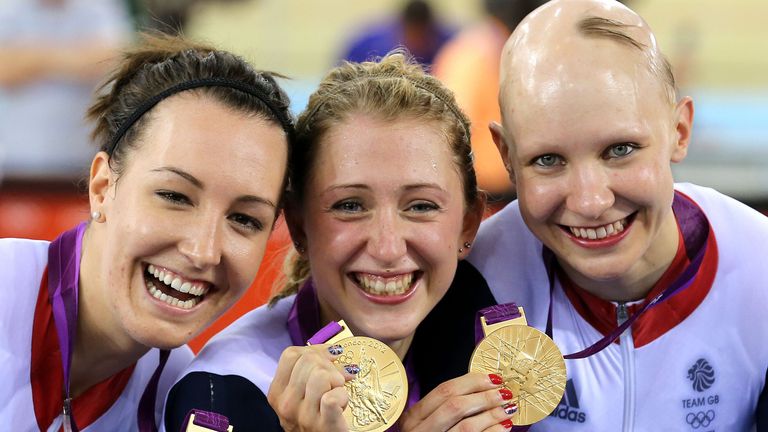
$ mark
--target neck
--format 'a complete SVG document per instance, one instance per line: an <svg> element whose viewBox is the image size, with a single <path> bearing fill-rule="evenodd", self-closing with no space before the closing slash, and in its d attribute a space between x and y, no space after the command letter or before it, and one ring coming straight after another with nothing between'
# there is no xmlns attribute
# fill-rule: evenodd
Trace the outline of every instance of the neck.
<svg viewBox="0 0 768 432"><path fill-rule="evenodd" d="M415 333L412 333L401 339L391 340L380 340L392 349L402 361L410 348ZM320 311L320 323L329 323L332 321L337 321L343 318L331 308L318 296L319 307ZM369 336L355 327L353 323L347 322L353 335L358 336Z"/></svg>
<svg viewBox="0 0 768 432"><path fill-rule="evenodd" d="M585 277L571 267L563 260L559 260L559 264L571 280L578 286L591 294L608 301L621 302L637 301L645 298L672 263L676 255L679 244L679 232L674 213L670 210L657 236L651 240L651 246L641 258L625 273L614 278L603 280L596 280Z"/></svg>
<svg viewBox="0 0 768 432"><path fill-rule="evenodd" d="M94 236L93 227L88 227L83 240L79 285L78 323L75 341L73 348L71 370L71 393L73 397L80 395L94 385L112 376L133 364L150 349L138 343L126 333L110 310L109 305L105 302L104 287L106 286L99 276L99 261L101 254L97 247L98 243Z"/></svg>

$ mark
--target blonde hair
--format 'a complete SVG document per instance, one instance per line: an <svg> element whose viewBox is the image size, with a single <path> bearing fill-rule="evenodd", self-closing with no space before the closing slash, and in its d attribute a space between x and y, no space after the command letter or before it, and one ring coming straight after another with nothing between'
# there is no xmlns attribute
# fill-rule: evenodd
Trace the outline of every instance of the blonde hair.
<svg viewBox="0 0 768 432"><path fill-rule="evenodd" d="M470 142L470 122L458 106L452 92L435 78L427 74L406 52L398 50L388 54L377 62L350 63L346 62L335 68L323 79L318 88L311 96L307 107L298 119L296 129L296 146L292 156L288 211L300 211L304 196L304 190L323 138L334 126L344 122L353 114L359 113L373 116L384 121L392 121L405 118L438 124L454 156L454 161L462 180L466 206L477 205L479 195L473 163ZM285 277L282 289L269 300L271 304L296 292L310 275L310 264L306 257L290 251L284 264Z"/></svg>

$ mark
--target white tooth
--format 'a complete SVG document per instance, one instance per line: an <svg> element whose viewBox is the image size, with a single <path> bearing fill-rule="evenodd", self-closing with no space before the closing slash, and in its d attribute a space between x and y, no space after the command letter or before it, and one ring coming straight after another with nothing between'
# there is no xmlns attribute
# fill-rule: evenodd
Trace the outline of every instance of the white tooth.
<svg viewBox="0 0 768 432"><path fill-rule="evenodd" d="M192 284L188 282L185 282L178 288L180 292L184 293L188 293L190 290L192 286Z"/></svg>
<svg viewBox="0 0 768 432"><path fill-rule="evenodd" d="M154 294L157 290L157 289L154 285L150 284L149 285L149 290L150 294Z"/></svg>
<svg viewBox="0 0 768 432"><path fill-rule="evenodd" d="M610 225L606 225L606 231L607 235L610 235L614 233L615 231L613 225L614 224L608 224Z"/></svg>
<svg viewBox="0 0 768 432"><path fill-rule="evenodd" d="M412 282L413 276L412 274L408 274L405 278L403 283L405 288L409 288Z"/></svg>
<svg viewBox="0 0 768 432"><path fill-rule="evenodd" d="M617 232L621 232L624 230L623 223L620 221L618 221L614 223L614 227L616 228Z"/></svg>
<svg viewBox="0 0 768 432"><path fill-rule="evenodd" d="M160 280L163 281L165 275L164 271L160 270L159 269L158 274L154 275Z"/></svg>
<svg viewBox="0 0 768 432"><path fill-rule="evenodd" d="M173 279L173 277L171 274L167 274L163 279L163 281L166 285L170 285Z"/></svg>
<svg viewBox="0 0 768 432"><path fill-rule="evenodd" d="M189 309L187 301L180 301L178 305L180 307L184 309Z"/></svg>
<svg viewBox="0 0 768 432"><path fill-rule="evenodd" d="M375 291L381 293L379 292L383 292L385 289L385 285L381 280L377 280L376 282Z"/></svg>
<svg viewBox="0 0 768 432"><path fill-rule="evenodd" d="M403 279L399 279L396 284L398 290L400 291L404 290L404 288Z"/></svg>
<svg viewBox="0 0 768 432"><path fill-rule="evenodd" d="M596 230L597 238L601 239L606 237L607 235L606 229L604 227L600 227Z"/></svg>
<svg viewBox="0 0 768 432"><path fill-rule="evenodd" d="M150 274L153 274L155 272L155 268L152 264L148 265L147 269Z"/></svg>
<svg viewBox="0 0 768 432"><path fill-rule="evenodd" d="M581 228L579 229L580 231L580 236L583 238L587 238L587 234L585 229Z"/></svg>
<svg viewBox="0 0 768 432"><path fill-rule="evenodd" d="M391 293L395 292L397 285L394 281L391 281L386 284L386 291Z"/></svg>
<svg viewBox="0 0 768 432"><path fill-rule="evenodd" d="M159 298L160 300L165 301L168 297L165 293L161 293L160 297Z"/></svg>
<svg viewBox="0 0 768 432"><path fill-rule="evenodd" d="M179 290L182 284L182 281L178 278L174 278L172 282L171 283L171 287L174 289Z"/></svg>
<svg viewBox="0 0 768 432"><path fill-rule="evenodd" d="M176 298L172 298L171 304L174 306L178 306L178 305L180 301Z"/></svg>
<svg viewBox="0 0 768 432"><path fill-rule="evenodd" d="M157 288L153 294L152 292L153 297L157 298L159 299L162 294L162 292L158 289Z"/></svg>
<svg viewBox="0 0 768 432"><path fill-rule="evenodd" d="M595 230L590 228L590 229L585 230L587 231L588 238L591 240L593 240L597 238L597 235Z"/></svg>
<svg viewBox="0 0 768 432"><path fill-rule="evenodd" d="M198 296L202 294L202 287L196 286L194 289L194 295Z"/></svg>
<svg viewBox="0 0 768 432"><path fill-rule="evenodd" d="M573 227L569 227L570 230L574 236L579 237L580 234L578 229L577 229Z"/></svg>

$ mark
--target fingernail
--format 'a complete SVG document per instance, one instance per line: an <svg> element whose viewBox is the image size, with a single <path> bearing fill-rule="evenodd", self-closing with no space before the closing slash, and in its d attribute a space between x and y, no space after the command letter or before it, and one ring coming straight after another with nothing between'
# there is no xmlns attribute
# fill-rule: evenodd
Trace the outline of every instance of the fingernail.
<svg viewBox="0 0 768 432"><path fill-rule="evenodd" d="M513 426L512 420L508 419L501 422L500 423L504 428L511 429Z"/></svg>
<svg viewBox="0 0 768 432"><path fill-rule="evenodd" d="M360 369L358 365L354 364L348 364L350 365L345 365L344 368L349 374L355 375L359 373L360 371Z"/></svg>
<svg viewBox="0 0 768 432"><path fill-rule="evenodd" d="M492 384L497 385L501 385L503 382L502 377L496 374L488 374L488 378L489 377Z"/></svg>
<svg viewBox="0 0 768 432"><path fill-rule="evenodd" d="M513 395L511 391L505 388L502 388L498 390L504 401L505 400L511 400L513 397Z"/></svg>
<svg viewBox="0 0 768 432"><path fill-rule="evenodd" d="M328 347L328 351L333 355L339 355L343 353L343 348L341 345L335 344L337 345L332 345Z"/></svg>
<svg viewBox="0 0 768 432"><path fill-rule="evenodd" d="M509 403L502 406L502 407L504 411L507 415L512 415L517 412L518 408L517 404L515 403Z"/></svg>

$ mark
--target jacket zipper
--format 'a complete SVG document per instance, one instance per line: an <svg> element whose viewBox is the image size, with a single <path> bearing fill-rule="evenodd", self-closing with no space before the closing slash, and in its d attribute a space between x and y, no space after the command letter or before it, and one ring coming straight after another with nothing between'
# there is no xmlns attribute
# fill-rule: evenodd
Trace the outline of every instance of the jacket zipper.
<svg viewBox="0 0 768 432"><path fill-rule="evenodd" d="M635 394L636 384L635 377L634 344L632 336L632 330L630 325L620 336L620 345L623 369L624 387L624 398L623 421L622 432L633 432L635 410ZM625 303L619 303L617 306L617 320L619 325L623 324L628 318L627 308Z"/></svg>

